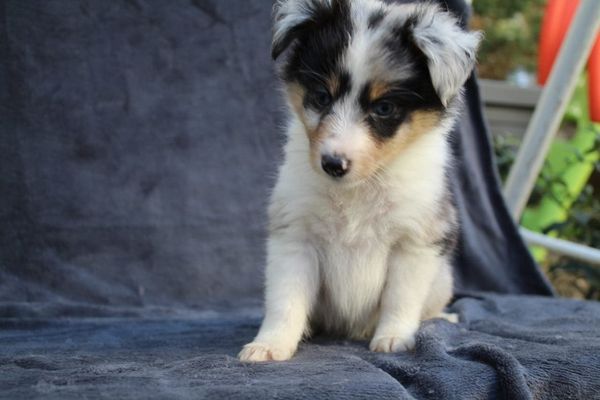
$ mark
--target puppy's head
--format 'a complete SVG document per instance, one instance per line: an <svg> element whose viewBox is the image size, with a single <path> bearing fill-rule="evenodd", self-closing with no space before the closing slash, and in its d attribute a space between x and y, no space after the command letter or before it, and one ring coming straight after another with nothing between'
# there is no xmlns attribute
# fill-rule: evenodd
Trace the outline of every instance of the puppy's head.
<svg viewBox="0 0 600 400"><path fill-rule="evenodd" d="M279 0L276 5L272 54L275 60L287 49L289 53L283 66L282 75L292 109L304 126L310 144L311 164L319 171L339 180L357 182L369 177L404 152L410 150L410 145L419 137L436 128L453 107L468 76L474 66L476 49L480 39L478 33L469 33L462 30L453 16L432 4L408 5L389 5L377 0Z"/></svg>

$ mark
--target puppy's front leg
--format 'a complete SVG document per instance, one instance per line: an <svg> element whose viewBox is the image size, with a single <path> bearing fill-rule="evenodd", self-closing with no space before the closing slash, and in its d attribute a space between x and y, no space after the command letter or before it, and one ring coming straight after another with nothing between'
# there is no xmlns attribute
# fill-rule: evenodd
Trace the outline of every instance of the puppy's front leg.
<svg viewBox="0 0 600 400"><path fill-rule="evenodd" d="M289 360L295 352L305 330L309 313L316 299L319 284L318 273L318 264L315 250L307 243L284 236L270 238L267 248L268 256L266 273L265 316L258 334L252 343L245 345L239 356L240 360L254 362L272 360Z"/></svg>
<svg viewBox="0 0 600 400"><path fill-rule="evenodd" d="M389 260L388 273L381 301L380 319L370 346L371 351L386 352L392 352L413 349L415 341L414 336L419 327L424 305L429 295L432 284L441 267L441 261L436 248L422 247L403 250L398 248L393 250Z"/></svg>

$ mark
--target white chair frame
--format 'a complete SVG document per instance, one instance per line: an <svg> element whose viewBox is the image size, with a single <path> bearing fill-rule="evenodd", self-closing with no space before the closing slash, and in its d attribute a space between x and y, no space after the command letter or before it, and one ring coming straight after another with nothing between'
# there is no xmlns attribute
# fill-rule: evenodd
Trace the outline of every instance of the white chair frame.
<svg viewBox="0 0 600 400"><path fill-rule="evenodd" d="M519 220L530 196L554 137L558 129L568 103L573 94L578 79L587 61L596 38L600 30L600 0L582 0L559 53L548 80L543 90L516 157L515 162L510 171L504 189L504 195L511 214L515 220ZM600 250L539 234L521 228L521 234L528 244L541 246L555 253L567 256L594 265L600 266Z"/></svg>

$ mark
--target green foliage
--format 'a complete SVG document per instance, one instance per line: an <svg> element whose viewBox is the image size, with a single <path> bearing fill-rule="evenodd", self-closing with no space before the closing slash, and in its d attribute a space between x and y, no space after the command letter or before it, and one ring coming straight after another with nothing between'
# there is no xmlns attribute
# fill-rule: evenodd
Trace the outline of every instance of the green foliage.
<svg viewBox="0 0 600 400"><path fill-rule="evenodd" d="M583 79L565 116L562 131L554 143L532 193L522 223L529 228L557 237L600 249L600 127L591 123L587 114L587 89ZM540 29L546 0L473 0L472 28L484 31L485 37L479 52L479 73L483 78L504 80L519 67L533 73L536 68ZM559 293L566 296L600 300L600 268L588 265L535 248L535 255ZM509 136L494 137L497 164L502 180L506 178L520 144L517 138ZM590 162L595 170L589 180Z"/></svg>
<svg viewBox="0 0 600 400"><path fill-rule="evenodd" d="M556 222L547 226L542 232L595 248L600 248L600 193L596 193L593 185L590 181L584 188L572 204L565 220ZM547 261L547 272L551 280L558 282L566 280L572 285L565 294L582 298L600 300L600 267L587 265L569 258L550 256ZM573 162L586 162L588 154L598 153L600 146L600 128L596 125L590 124L590 128L595 131L595 139L594 146L582 154L576 155ZM597 157L594 163L594 168L597 174L600 173L600 161Z"/></svg>
<svg viewBox="0 0 600 400"><path fill-rule="evenodd" d="M472 28L484 31L485 36L480 49L478 58L480 75L485 78L496 79L505 79L509 73L518 67L522 67L533 72L536 65L540 27L546 0L474 0L473 5L474 12L472 20Z"/></svg>
<svg viewBox="0 0 600 400"><path fill-rule="evenodd" d="M593 180L590 180L572 202L564 220L554 221L541 229L543 233L595 248L600 248L600 194L595 190ZM551 281L561 295L572 297L600 300L600 268L567 258L545 253L541 263ZM541 199L564 187L568 184L561 175L551 168L550 164L547 160L542 171L538 178L533 192L528 204L528 209L537 207ZM498 169L502 180L506 178L518 150L519 142L517 138L509 136L495 136L494 141L494 147ZM590 162L589 155L598 153L600 149L600 126L587 122L585 127L594 131L595 135L594 145L580 154L573 153L568 159L569 164ZM600 160L596 157L593 163L596 176L600 176ZM564 199L560 198L561 205Z"/></svg>
<svg viewBox="0 0 600 400"><path fill-rule="evenodd" d="M529 5L529 1L517 0L475 0L473 3L473 12L479 15L493 16L499 19L504 19L512 17L516 13L522 12Z"/></svg>

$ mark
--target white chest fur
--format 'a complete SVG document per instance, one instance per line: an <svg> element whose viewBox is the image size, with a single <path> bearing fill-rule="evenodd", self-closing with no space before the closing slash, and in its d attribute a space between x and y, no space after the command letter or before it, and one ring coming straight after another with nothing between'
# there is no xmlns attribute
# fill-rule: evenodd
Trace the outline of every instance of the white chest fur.
<svg viewBox="0 0 600 400"><path fill-rule="evenodd" d="M271 215L272 223L277 226L284 226L286 231L315 250L318 259L319 295L309 319L330 332L336 332L356 338L363 338L371 335L377 321L381 296L386 280L389 256L393 246L422 234L425 216L431 213L443 188L443 166L446 161L446 149L442 141L433 135L422 137L421 142L413 144L413 151L390 168L391 175L353 187L345 187L315 172L308 164L305 140L301 134L291 135L286 150L286 161L282 167L277 185L272 198Z"/></svg>
<svg viewBox="0 0 600 400"><path fill-rule="evenodd" d="M320 205L307 220L307 229L311 238L310 242L317 251L319 262L319 273L322 287L313 314L314 321L331 332L338 332L361 338L370 335L376 321L378 306L385 281L388 255L394 238L390 221L393 206L382 192L374 188L369 191L331 191L319 200Z"/></svg>

